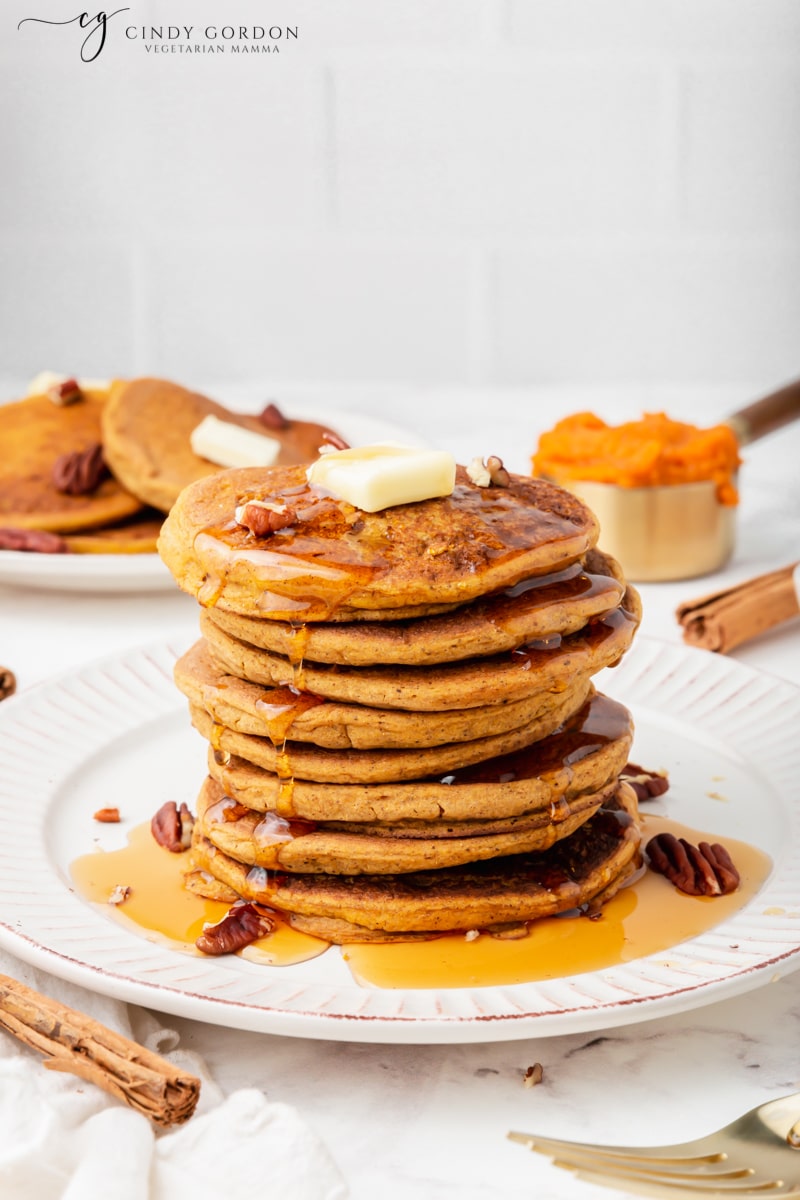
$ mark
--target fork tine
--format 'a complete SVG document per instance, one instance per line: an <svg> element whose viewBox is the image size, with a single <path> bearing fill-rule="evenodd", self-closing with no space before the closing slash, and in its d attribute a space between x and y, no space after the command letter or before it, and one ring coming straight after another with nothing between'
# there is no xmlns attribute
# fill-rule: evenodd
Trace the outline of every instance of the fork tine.
<svg viewBox="0 0 800 1200"><path fill-rule="evenodd" d="M786 1186L781 1179L755 1179L751 1168L727 1164L724 1152L702 1155L681 1153L681 1147L676 1145L674 1155L661 1155L659 1147L646 1148L650 1151L642 1156L634 1148L627 1154L619 1148L596 1147L512 1132L510 1138L552 1159L553 1165L573 1171L579 1178L609 1186L623 1186L647 1195L732 1195L740 1198L768 1193L800 1195L795 1189Z"/></svg>
<svg viewBox="0 0 800 1200"><path fill-rule="evenodd" d="M554 1159L552 1164L572 1171L576 1178L603 1186L621 1189L652 1197L736 1197L740 1200L751 1197L800 1195L795 1189L788 1193L780 1181L748 1182L737 1180L726 1182L712 1176L694 1176L670 1179L666 1176L656 1176L634 1172L622 1172L600 1166L592 1168L582 1164Z"/></svg>
<svg viewBox="0 0 800 1200"><path fill-rule="evenodd" d="M687 1153L682 1145L659 1147L626 1147L602 1146L544 1137L513 1131L507 1135L510 1139L526 1146L530 1149L551 1156L566 1154L577 1156L589 1155L594 1159L616 1163L679 1165L701 1166L725 1161L726 1153L717 1151L706 1154Z"/></svg>

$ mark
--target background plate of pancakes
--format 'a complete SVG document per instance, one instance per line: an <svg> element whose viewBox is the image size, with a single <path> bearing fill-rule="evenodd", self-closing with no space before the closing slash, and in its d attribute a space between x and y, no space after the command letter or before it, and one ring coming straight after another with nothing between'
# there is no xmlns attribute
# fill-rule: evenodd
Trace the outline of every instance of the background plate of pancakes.
<svg viewBox="0 0 800 1200"><path fill-rule="evenodd" d="M46 589L93 592L130 592L175 591L174 580L155 551L103 552L103 537L112 540L138 518L136 514L109 530L88 529L79 548L76 540L73 553L45 553L0 550L0 584L19 585ZM426 443L414 432L394 423L360 413L333 409L294 397L282 406L293 421L332 428L352 445L383 441L393 441L420 446ZM225 398L229 404L228 415L255 413L267 402L261 397L241 390ZM18 430L11 411L27 404L35 410L36 397L28 397L25 401L13 403L6 408L8 428L3 437L15 432L30 446L31 433L26 424L38 414L22 408L25 426ZM176 414L186 399L198 395L166 381L132 380L130 388L154 381L176 393L167 398L167 408L172 415L173 432ZM141 532L154 542L164 514L149 505L145 510L148 522ZM59 418L71 413L72 406L57 411L50 401L42 400L44 415ZM135 428L132 435L137 446L150 450L151 433L144 439ZM0 526L17 524L4 510L0 514ZM14 469L13 455L6 471L10 478L4 482L8 492ZM190 427L196 422L190 410L184 423ZM196 397L205 401L200 411L215 402ZM260 432L270 435L269 429L259 425ZM58 523L40 527L59 529ZM164 404L164 398L157 395L156 402ZM127 441L122 451L130 449Z"/></svg>
<svg viewBox="0 0 800 1200"><path fill-rule="evenodd" d="M751 842L771 857L774 869L763 887L743 909L708 932L660 953L585 974L499 987L391 989L358 986L336 946L314 959L292 967L271 967L234 957L214 959L179 952L123 927L99 907L82 900L71 885L70 863L96 846L109 851L123 846L131 829L147 821L165 800L187 794L202 775L202 738L186 724L185 704L172 683L174 664L188 647L157 645L87 666L4 703L0 716L1 807L4 835L0 849L0 942L23 959L64 978L121 999L208 1022L272 1033L350 1041L427 1043L501 1040L593 1030L679 1012L757 987L800 964L800 746L800 690L728 659L642 637L618 667L597 676L598 686L636 713L635 760L669 768L672 787L653 808L699 829ZM110 803L121 807L122 824L100 826L91 818L95 810Z"/></svg>

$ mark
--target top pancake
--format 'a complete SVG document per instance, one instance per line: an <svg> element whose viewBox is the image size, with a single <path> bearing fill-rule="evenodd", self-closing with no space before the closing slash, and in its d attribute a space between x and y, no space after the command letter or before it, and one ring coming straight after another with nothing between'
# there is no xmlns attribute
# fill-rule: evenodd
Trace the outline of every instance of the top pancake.
<svg viewBox="0 0 800 1200"><path fill-rule="evenodd" d="M61 407L42 394L0 406L0 525L68 533L119 521L141 510L143 504L114 478L105 478L87 495L70 495L58 491L52 480L52 470L57 459L66 453L84 451L101 442L101 415L105 406L107 393L101 390L85 390L81 401Z"/></svg>
<svg viewBox="0 0 800 1200"><path fill-rule="evenodd" d="M281 442L278 464L309 463L315 459L329 429L316 423L286 419L286 428L270 429L256 416L232 412L207 397L165 380L150 378L140 378L115 384L103 415L103 436L106 458L114 473L134 495L167 513L183 488L194 481L220 472L219 466L195 454L191 447L190 434L208 414Z"/></svg>
<svg viewBox="0 0 800 1200"><path fill-rule="evenodd" d="M452 495L367 514L307 483L304 467L233 469L187 487L173 507L159 538L159 552L183 590L195 595L202 604L250 616L293 621L323 621L420 615L467 602L535 576L559 570L582 558L595 544L599 530L595 517L575 496L548 482L512 475L509 487L477 487L460 467ZM234 521L235 508L252 499L290 505L297 513L297 522L267 538L258 538Z"/></svg>

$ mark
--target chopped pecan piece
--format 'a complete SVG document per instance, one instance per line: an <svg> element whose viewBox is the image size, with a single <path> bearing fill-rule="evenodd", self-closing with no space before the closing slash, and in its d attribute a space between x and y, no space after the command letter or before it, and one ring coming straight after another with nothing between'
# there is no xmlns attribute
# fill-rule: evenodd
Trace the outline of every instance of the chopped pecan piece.
<svg viewBox="0 0 800 1200"><path fill-rule="evenodd" d="M469 477L477 486L482 487L496 486L501 487L508 487L511 481L510 474L504 466L502 460L497 456L489 456L485 461L479 457L473 458L466 469Z"/></svg>
<svg viewBox="0 0 800 1200"><path fill-rule="evenodd" d="M196 947L205 954L218 955L233 953L256 940L267 935L273 930L275 923L268 911L254 904L241 902L234 905L222 920L215 925L207 926L196 940Z"/></svg>
<svg viewBox="0 0 800 1200"><path fill-rule="evenodd" d="M267 537L282 529L295 524L297 520L297 513L291 506L255 500L246 502L235 509L235 518L237 523L248 529L256 536Z"/></svg>
<svg viewBox="0 0 800 1200"><path fill-rule="evenodd" d="M46 394L51 401L58 406L67 406L82 400L84 394L77 380L70 378L55 384L48 389Z"/></svg>
<svg viewBox="0 0 800 1200"><path fill-rule="evenodd" d="M93 815L93 819L101 823L120 823L120 812L118 807L105 807L96 811Z"/></svg>
<svg viewBox="0 0 800 1200"><path fill-rule="evenodd" d="M727 851L722 845L702 842L695 846L683 838L678 838L668 833L661 833L650 839L646 847L652 869L668 878L679 891L692 895L712 896L733 893L739 885L740 876Z"/></svg>
<svg viewBox="0 0 800 1200"><path fill-rule="evenodd" d="M0 531L0 550L11 550L40 553L65 553L68 549L67 543L59 535L42 530L24 529L12 527L2 527Z"/></svg>
<svg viewBox="0 0 800 1200"><path fill-rule="evenodd" d="M665 772L651 771L632 762L628 762L620 775L620 779L630 785L636 794L637 801L640 803L664 794L669 788L669 781Z"/></svg>
<svg viewBox="0 0 800 1200"><path fill-rule="evenodd" d="M490 476L491 482L494 486L505 487L509 487L511 480L510 475L499 456L489 456L486 460L486 467Z"/></svg>
<svg viewBox="0 0 800 1200"><path fill-rule="evenodd" d="M113 889L109 895L107 903L116 906L122 904L128 899L132 892L132 888L128 885L117 884Z"/></svg>
<svg viewBox="0 0 800 1200"><path fill-rule="evenodd" d="M170 801L163 804L151 820L151 833L158 844L173 853L180 853L188 849L191 844L194 819L186 804L182 803L179 809L175 801Z"/></svg>
<svg viewBox="0 0 800 1200"><path fill-rule="evenodd" d="M75 496L90 494L109 473L103 454L103 448L99 442L84 450L66 453L57 458L52 470L52 482L59 492Z"/></svg>
<svg viewBox="0 0 800 1200"><path fill-rule="evenodd" d="M337 450L345 450L351 448L349 443L338 434L330 430L325 430L322 435L323 445L320 449L320 453L326 452L330 449Z"/></svg>
<svg viewBox="0 0 800 1200"><path fill-rule="evenodd" d="M537 1062L527 1068L523 1076L523 1085L528 1088L534 1087L543 1081L543 1067L541 1063Z"/></svg>
<svg viewBox="0 0 800 1200"><path fill-rule="evenodd" d="M276 431L286 430L291 425L289 421L274 402L270 402L259 415L259 421L267 428Z"/></svg>
<svg viewBox="0 0 800 1200"><path fill-rule="evenodd" d="M12 696L16 690L16 678L13 672L8 668L0 667L0 701Z"/></svg>

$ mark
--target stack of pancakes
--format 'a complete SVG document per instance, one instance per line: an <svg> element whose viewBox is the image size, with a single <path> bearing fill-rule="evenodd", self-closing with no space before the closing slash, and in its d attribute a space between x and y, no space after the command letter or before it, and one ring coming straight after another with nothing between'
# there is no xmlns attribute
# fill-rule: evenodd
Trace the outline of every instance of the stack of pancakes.
<svg viewBox="0 0 800 1200"><path fill-rule="evenodd" d="M336 942L426 937L453 930L490 929L602 903L639 868L639 836L634 795L619 779L633 738L630 716L621 705L595 692L592 677L627 651L640 618L638 595L624 583L618 564L597 550L598 523L576 497L543 481L511 475L509 486L478 487L460 467L452 495L368 514L308 483L302 467L232 470L193 484L181 494L162 530L158 549L181 587L201 601L201 639L176 664L176 683L189 700L193 724L209 742L208 773L199 796L187 886L216 898L266 903L295 927ZM268 536L256 536L234 516L252 502L293 509L293 523Z"/></svg>

